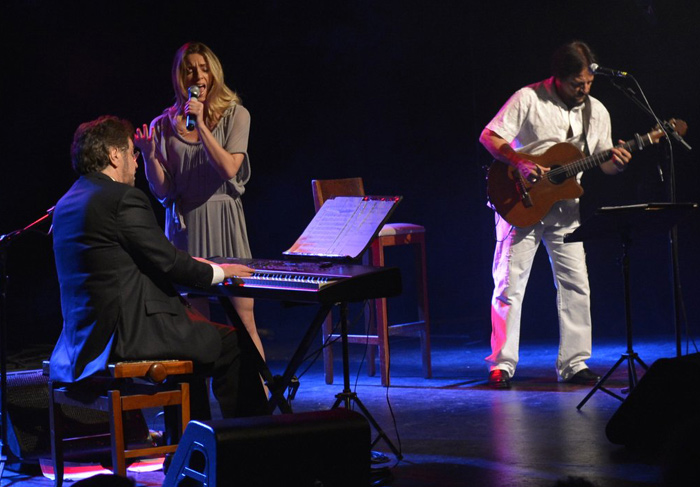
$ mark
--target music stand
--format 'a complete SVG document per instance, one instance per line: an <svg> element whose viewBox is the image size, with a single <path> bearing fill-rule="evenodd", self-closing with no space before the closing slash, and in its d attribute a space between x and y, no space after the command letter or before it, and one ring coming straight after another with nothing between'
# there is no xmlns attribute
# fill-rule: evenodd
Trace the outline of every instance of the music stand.
<svg viewBox="0 0 700 487"><path fill-rule="evenodd" d="M633 241L645 236L670 230L682 218L698 207L697 203L648 203L626 206L599 208L594 215L573 232L565 237L564 242L575 242L599 239L619 238L622 245L622 267L624 286L627 350L609 371L600 379L586 396L576 407L580 410L598 389L623 402L623 398L604 387L605 382L623 362L627 361L629 392L637 385L636 361L647 371L648 367L633 349L629 270L629 250Z"/></svg>

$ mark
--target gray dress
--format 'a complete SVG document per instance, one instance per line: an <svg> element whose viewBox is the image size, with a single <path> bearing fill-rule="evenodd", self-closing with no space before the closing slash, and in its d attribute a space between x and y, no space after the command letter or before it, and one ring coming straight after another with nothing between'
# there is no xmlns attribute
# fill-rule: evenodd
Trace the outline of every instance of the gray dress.
<svg viewBox="0 0 700 487"><path fill-rule="evenodd" d="M251 257L241 196L250 177L250 166L247 148L250 125L250 114L244 106L232 104L225 112L212 132L215 138L228 153L243 153L244 160L236 176L229 180L222 180L210 163L201 141L191 142L184 140L173 127L168 116L170 108L152 122L156 146L162 156L163 168L170 183L169 193L159 201L166 207L165 233L168 239L178 248L198 257Z"/></svg>

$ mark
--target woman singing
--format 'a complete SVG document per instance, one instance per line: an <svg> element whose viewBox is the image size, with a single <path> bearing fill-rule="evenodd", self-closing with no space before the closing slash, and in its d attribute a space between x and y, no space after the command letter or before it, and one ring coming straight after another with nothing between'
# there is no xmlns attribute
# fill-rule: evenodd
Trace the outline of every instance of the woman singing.
<svg viewBox="0 0 700 487"><path fill-rule="evenodd" d="M149 130L145 125L136 131L135 142L144 155L146 176L152 192L166 208L166 235L175 246L197 257L251 257L241 197L250 176L250 165L247 149L251 115L241 104L239 97L225 84L222 66L216 55L204 43L192 42L184 45L176 52L172 68L172 81L176 102L152 122ZM264 357L263 347L254 321L253 298L232 298L234 306L260 353ZM208 317L209 311L205 300L193 300L193 304ZM187 127L187 118L194 119L194 127Z"/></svg>

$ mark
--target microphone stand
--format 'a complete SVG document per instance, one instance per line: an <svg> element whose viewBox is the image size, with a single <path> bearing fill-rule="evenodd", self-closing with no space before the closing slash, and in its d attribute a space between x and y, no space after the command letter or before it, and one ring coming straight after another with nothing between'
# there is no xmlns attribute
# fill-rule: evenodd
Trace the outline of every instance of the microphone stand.
<svg viewBox="0 0 700 487"><path fill-rule="evenodd" d="M4 471L4 467L9 458L18 460L9 449L8 440L7 397L7 287L8 283L7 268L7 259L8 251L12 242L28 231L36 231L34 227L52 215L55 206L46 211L45 215L25 227L0 236L0 430L0 480Z"/></svg>
<svg viewBox="0 0 700 487"><path fill-rule="evenodd" d="M670 203L676 203L676 187L675 166L673 154L672 138L687 150L693 150L690 146L669 122L659 120L650 105L640 85L632 75L628 74L624 77L631 79L638 89L644 103L637 98L637 94L632 88L621 86L614 78L610 78L611 84L619 90L629 99L645 112L650 115L664 133L668 142L667 158L669 162L669 177L667 185L668 196ZM684 307L680 281L678 251L677 225L673 225L669 233L671 252L673 285L674 307L674 322L677 358L682 355L682 315L681 311ZM661 182L665 182L660 162L657 166Z"/></svg>

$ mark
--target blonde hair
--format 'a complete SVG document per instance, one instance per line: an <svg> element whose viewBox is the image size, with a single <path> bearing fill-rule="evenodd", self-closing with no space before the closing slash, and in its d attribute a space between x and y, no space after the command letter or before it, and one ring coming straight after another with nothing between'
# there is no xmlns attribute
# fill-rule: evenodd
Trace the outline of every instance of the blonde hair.
<svg viewBox="0 0 700 487"><path fill-rule="evenodd" d="M176 99L174 107L179 114L183 113L185 104L188 100L187 86L185 86L185 81L187 69L185 62L186 57L192 54L199 54L204 57L211 75L211 86L207 87L208 91L205 103L204 121L210 128L217 123L224 111L233 103L240 104L241 100L236 93L225 85L222 65L218 58L209 47L199 42L189 42L179 48L175 55L172 67L171 76Z"/></svg>

